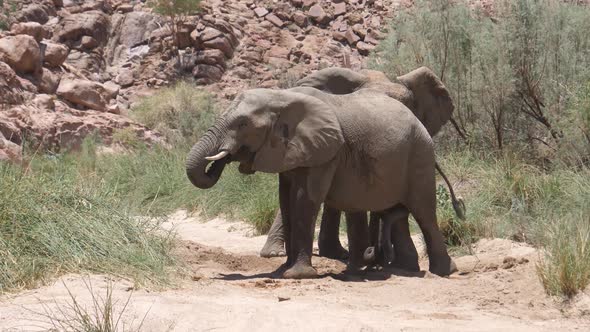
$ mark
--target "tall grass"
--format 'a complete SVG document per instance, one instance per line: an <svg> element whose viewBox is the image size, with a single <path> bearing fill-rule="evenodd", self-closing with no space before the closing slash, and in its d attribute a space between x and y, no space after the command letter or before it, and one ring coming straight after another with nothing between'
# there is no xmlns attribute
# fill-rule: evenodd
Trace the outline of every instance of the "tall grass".
<svg viewBox="0 0 590 332"><path fill-rule="evenodd" d="M573 297L590 284L590 211L584 211L582 212L573 212L557 220L548 221L546 237L547 245L546 250L537 267L537 270L543 284L548 293L552 295L564 295L568 297Z"/></svg>
<svg viewBox="0 0 590 332"><path fill-rule="evenodd" d="M206 130L213 122L216 112L216 107L212 96L203 90L197 88L190 83L181 81L174 86L162 90L158 93L144 99L136 106L132 109L131 117L151 128L157 130L164 135L171 144L182 144L186 142L195 142Z"/></svg>
<svg viewBox="0 0 590 332"><path fill-rule="evenodd" d="M0 164L0 262L0 292L16 289L32 287L57 275L69 272L89 271L110 273L115 275L133 277L139 282L166 282L169 268L175 263L170 253L173 243L172 237L158 229L157 223L151 220L138 220L130 214L124 202L111 195L113 188L102 182L88 182L74 163L61 161L55 158L40 157L31 163L30 168L23 169L14 165Z"/></svg>
<svg viewBox="0 0 590 332"><path fill-rule="evenodd" d="M144 148L120 155L98 156L92 169L87 170L86 181L102 183L111 189L111 195L126 202L127 209L137 214L157 216L162 216L181 208L201 213L206 217L221 215L243 219L253 223L259 232L267 231L278 205L277 196L278 186L275 175L259 173L247 176L239 173L236 165L228 165L218 183L208 190L202 190L195 187L188 181L185 170L185 159L190 147L182 145L171 149L160 147ZM76 160L71 161L77 165Z"/></svg>

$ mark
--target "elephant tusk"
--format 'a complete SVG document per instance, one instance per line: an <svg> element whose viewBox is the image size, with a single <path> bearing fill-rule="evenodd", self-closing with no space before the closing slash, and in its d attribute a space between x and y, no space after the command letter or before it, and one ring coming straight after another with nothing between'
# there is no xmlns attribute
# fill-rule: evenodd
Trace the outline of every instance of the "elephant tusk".
<svg viewBox="0 0 590 332"><path fill-rule="evenodd" d="M217 154L213 156L209 156L204 158L207 160L212 161L216 161L221 159L227 156L230 153L227 151L222 151Z"/></svg>

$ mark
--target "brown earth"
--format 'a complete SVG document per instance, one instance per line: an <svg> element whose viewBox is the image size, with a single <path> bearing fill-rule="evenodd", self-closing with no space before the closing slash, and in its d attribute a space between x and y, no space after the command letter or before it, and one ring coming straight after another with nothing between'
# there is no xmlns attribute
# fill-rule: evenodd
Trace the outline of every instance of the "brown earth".
<svg viewBox="0 0 590 332"><path fill-rule="evenodd" d="M264 259L256 255L265 240L265 236L252 236L250 227L242 223L217 219L204 223L179 212L164 227L174 227L184 242L178 252L187 264L190 278L181 282L176 289L161 291L138 289L129 281L94 275L89 276L69 275L46 287L0 298L0 331L23 331L42 330L48 327L47 313L60 314L56 304L68 303L68 288L82 305L91 305L90 284L95 294L104 296L107 284L111 283L119 311L130 296L130 300L122 320L127 327L138 326L146 316L140 331L252 331L298 330L377 331L387 330L412 331L586 331L590 329L590 296L583 294L568 304L546 296L535 273L538 252L527 245L500 239L481 240L472 247L472 255L455 256L461 273L442 279L425 272L409 274L394 270L352 275L344 273L344 263L315 256L312 261L322 276L314 280L287 280L274 278L273 272L284 262L284 258ZM427 260L423 258L421 264L424 269Z"/></svg>

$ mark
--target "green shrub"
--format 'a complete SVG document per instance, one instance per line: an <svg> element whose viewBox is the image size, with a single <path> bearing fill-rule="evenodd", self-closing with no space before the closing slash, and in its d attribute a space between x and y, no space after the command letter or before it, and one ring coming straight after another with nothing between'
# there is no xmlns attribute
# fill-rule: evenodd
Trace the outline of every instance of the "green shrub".
<svg viewBox="0 0 590 332"><path fill-rule="evenodd" d="M587 147L590 143L578 126L574 125L576 96L590 83L590 35L585 31L590 31L590 7L554 0L494 1L492 13L469 9L467 2L446 0L430 1L416 1L414 7L402 11L392 22L392 32L373 55L371 66L394 77L423 65L430 67L441 77L450 91L456 106L455 118L473 147L487 149L491 147L516 151L527 157L533 156L545 161L547 152L551 159L565 142L585 144L586 148L577 150L589 155ZM458 136L443 132L437 139L440 146L450 146Z"/></svg>
<svg viewBox="0 0 590 332"><path fill-rule="evenodd" d="M180 82L176 86L163 89L158 93L143 100L135 107L131 110L131 116L138 121L162 133L170 143L175 144L183 143L187 140L194 142L200 137L213 122L215 118L215 104L211 95L189 83L185 82Z"/></svg>
<svg viewBox="0 0 590 332"><path fill-rule="evenodd" d="M116 129L113 133L112 138L112 143L119 144L125 147L132 148L138 148L144 145L143 143L132 128L124 128L120 129Z"/></svg>
<svg viewBox="0 0 590 332"><path fill-rule="evenodd" d="M548 221L548 230L546 234L546 247L545 254L541 259L537 267L537 271L544 286L548 294L553 295L564 295L570 298L582 291L590 284L590 216L588 208L584 213L572 213L559 219L552 221Z"/></svg>

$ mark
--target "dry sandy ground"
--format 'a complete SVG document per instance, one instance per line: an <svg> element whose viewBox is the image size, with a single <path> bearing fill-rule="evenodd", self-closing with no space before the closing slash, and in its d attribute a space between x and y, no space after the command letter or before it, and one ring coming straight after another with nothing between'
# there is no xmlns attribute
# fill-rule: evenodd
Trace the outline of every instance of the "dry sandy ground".
<svg viewBox="0 0 590 332"><path fill-rule="evenodd" d="M535 274L535 264L538 254L534 249L522 244L500 239L483 240L474 245L473 254L455 258L462 273L441 279L428 273L405 275L399 271L371 272L358 276L343 274L344 266L341 262L315 257L313 262L323 277L318 279L301 281L274 279L271 274L285 259L262 259L256 255L264 242L264 237L251 237L249 227L239 222L232 223L218 219L203 224L179 211L165 227L174 227L185 241L179 252L188 263L192 277L176 289L164 291L133 290L133 283L123 280L112 282L117 311L130 296L130 302L121 319L127 328L137 327L143 319L142 331L275 331L278 327L283 331L388 331L590 331L590 296L584 294L567 306L546 296ZM9 296L0 297L0 331L35 331L49 329L48 320L38 313L57 312L56 304L68 303L68 288L82 305L90 305L91 299L87 284L91 284L95 294L104 295L108 277L68 275L49 286Z"/></svg>

